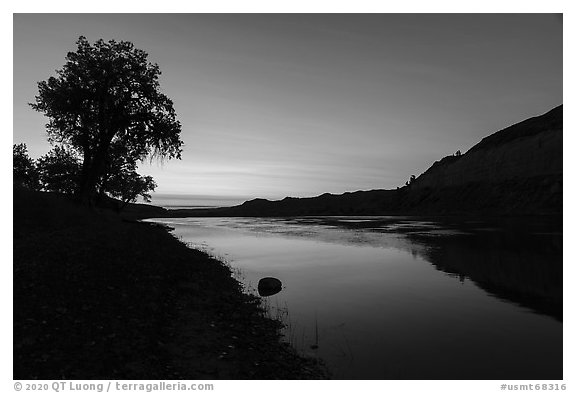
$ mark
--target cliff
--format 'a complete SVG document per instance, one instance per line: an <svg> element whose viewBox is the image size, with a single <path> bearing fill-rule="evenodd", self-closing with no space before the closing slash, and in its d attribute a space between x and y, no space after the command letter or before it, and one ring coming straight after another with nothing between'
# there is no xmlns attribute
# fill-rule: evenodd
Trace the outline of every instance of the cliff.
<svg viewBox="0 0 576 393"><path fill-rule="evenodd" d="M473 183L496 183L547 176L562 176L562 144L563 116L562 105L543 115L529 119L497 132L485 138L461 156L449 156L435 163L411 184L412 190L418 190L426 188L435 188L461 186Z"/></svg>

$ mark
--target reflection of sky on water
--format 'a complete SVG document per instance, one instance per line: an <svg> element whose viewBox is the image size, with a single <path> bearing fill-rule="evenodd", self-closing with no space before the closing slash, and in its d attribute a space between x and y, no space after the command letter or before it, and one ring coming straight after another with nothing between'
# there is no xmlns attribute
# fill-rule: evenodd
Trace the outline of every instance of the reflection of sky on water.
<svg viewBox="0 0 576 393"><path fill-rule="evenodd" d="M193 247L203 249L229 262L232 267L240 270L240 279L253 291L261 277L278 277L284 285L282 292L265 299L274 314L280 315L287 326L285 333L288 340L304 353L324 359L338 378L385 379L455 379L513 379L561 377L562 324L546 316L536 314L518 304L504 301L479 287L463 275L453 273L450 268L441 267L428 259L442 248L436 238L472 239L477 236L465 230L422 219L374 217L368 218L346 217L280 219L258 218L196 218L155 220L175 227L174 234ZM482 259L475 250L461 240L456 259ZM318 350L310 349L318 340Z"/></svg>
<svg viewBox="0 0 576 393"><path fill-rule="evenodd" d="M464 234L456 230L436 229L440 227L432 223L424 222L398 222L393 224L378 226L371 226L359 228L348 228L335 224L354 222L370 223L373 219L358 219L352 220L339 218L327 220L320 218L304 218L282 219L258 218L184 218L180 219L162 219L161 221L169 225L179 225L184 223L189 226L196 226L211 230L238 231L263 236L278 236L298 238L312 241L360 246L387 248L395 248L417 253L421 247L398 232L400 229L410 233L447 234ZM382 236L381 232L385 232L388 236Z"/></svg>

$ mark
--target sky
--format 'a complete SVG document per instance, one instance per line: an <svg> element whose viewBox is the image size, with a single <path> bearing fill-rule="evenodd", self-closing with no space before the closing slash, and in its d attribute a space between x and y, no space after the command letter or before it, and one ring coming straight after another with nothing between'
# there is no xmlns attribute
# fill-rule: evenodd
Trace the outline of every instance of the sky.
<svg viewBox="0 0 576 393"><path fill-rule="evenodd" d="M160 80L162 91L173 100L182 127L183 159L140 165L139 172L154 177L158 185L156 195L184 196L189 195L235 199L299 197L359 190L397 188L413 174L420 175L435 161L458 150L464 152L491 133L562 104L562 17L554 14L14 14L13 23L13 143L26 143L33 159L49 151L44 125L48 120L27 105L37 93L37 82L54 75L65 62L66 53L74 50L77 37L83 34L92 42L100 38L130 41L149 54L149 60L158 64L162 72Z"/></svg>

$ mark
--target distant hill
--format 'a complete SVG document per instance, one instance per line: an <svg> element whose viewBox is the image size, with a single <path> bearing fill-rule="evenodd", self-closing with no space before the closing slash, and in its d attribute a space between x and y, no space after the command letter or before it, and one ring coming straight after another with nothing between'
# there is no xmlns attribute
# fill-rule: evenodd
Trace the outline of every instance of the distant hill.
<svg viewBox="0 0 576 393"><path fill-rule="evenodd" d="M337 195L327 194L309 198L288 198L278 201L255 199L235 207L203 210L170 210L170 216L289 216L314 215L388 215L411 214L442 215L471 214L506 215L562 215L562 153L563 107L559 106L543 115L525 120L486 137L464 154L445 157L435 163L409 185L393 190L359 191Z"/></svg>

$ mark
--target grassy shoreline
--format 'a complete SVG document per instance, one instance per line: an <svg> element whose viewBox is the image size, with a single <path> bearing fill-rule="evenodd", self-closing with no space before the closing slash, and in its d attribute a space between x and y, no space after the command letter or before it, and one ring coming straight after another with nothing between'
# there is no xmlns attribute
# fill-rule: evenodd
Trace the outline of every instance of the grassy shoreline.
<svg viewBox="0 0 576 393"><path fill-rule="evenodd" d="M111 211L103 209L86 209L75 205L64 196L14 190L14 379L317 379L326 377L326 371L312 360L300 357L286 344L281 341L279 322L268 319L264 313L258 297L246 294L227 266L199 251L190 249L169 234L165 227L124 220Z"/></svg>

